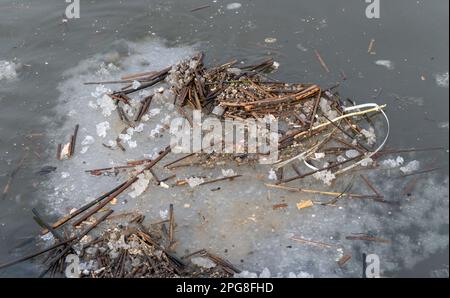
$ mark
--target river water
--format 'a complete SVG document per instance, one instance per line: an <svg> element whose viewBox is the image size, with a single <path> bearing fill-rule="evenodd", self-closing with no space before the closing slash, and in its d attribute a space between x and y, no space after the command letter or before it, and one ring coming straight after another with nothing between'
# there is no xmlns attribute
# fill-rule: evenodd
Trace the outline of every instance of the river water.
<svg viewBox="0 0 450 298"><path fill-rule="evenodd" d="M379 251L386 264L384 276L448 276L448 104L448 1L381 1L380 19L367 19L365 1L268 1L209 1L205 0L173 1L81 1L80 18L65 20L66 3L62 0L16 1L0 0L0 188L3 193L0 199L0 263L34 250L42 244L36 237L40 229L32 219L31 207L37 208L51 220L71 207L80 205L77 194L87 194L94 178L88 177L62 182L65 171L74 176L84 168L74 162L60 163L55 162L55 148L79 120L81 127L94 119L81 106L88 105L83 100L96 88L86 89L81 82L100 76L98 70L113 72L112 77L118 77L119 70L102 69L101 62L113 62L125 73L139 70L139 61L144 60L151 68L158 69L184 58L198 50L205 51L207 64L225 62L235 58L245 62L254 62L271 55L281 66L274 75L277 79L296 82L312 82L328 87L340 82L341 95L360 101L387 104L392 130L388 144L389 148L409 148L442 147L446 149L404 155L405 160L419 160L424 169L431 165L441 167L436 171L421 175L413 198L408 200L404 209L393 217L380 220L386 210L374 209L371 216L359 226L356 221L365 214L357 214L354 206L348 207L355 213L342 216L331 215L329 224L304 221L309 227L301 230L311 238L326 234L326 240L341 237L332 233L332 228L345 223L346 232L381 231L400 244ZM277 215L261 214L270 221L261 221L259 229L243 228L241 237L231 235L231 229L220 230L229 239L212 239L210 247L218 249L225 243L236 241L228 257L244 269L259 272L267 266L274 275L295 271L309 272L315 276L361 276L356 263L346 271L331 271L329 256L300 248L290 251L273 244L285 241L288 234L297 232L295 209L285 215L291 222L277 222ZM38 267L29 261L0 272L0 276L36 276ZM373 178L385 189L385 195L398 200L395 190L407 182L378 176ZM232 191L253 202L245 183L239 184ZM231 221L216 219L224 215L216 209L212 223L228 225ZM181 229L192 227L192 216L186 211ZM209 241L194 233L184 237L194 237L197 245L206 245ZM57 166L57 171L47 174L37 174L45 166ZM370 252L366 246L352 246L353 253ZM324 71L316 56L317 51L331 72ZM96 165L95 158L102 158L91 153L84 162ZM239 204L221 206L239 212ZM96 193L106 190L111 181L104 180L104 188L96 189ZM285 259L294 259L276 264L280 255ZM208 208L193 202L191 208ZM190 10L204 5L210 6L194 12ZM326 213L318 210L318 217L327 217ZM202 195L193 193L189 195L200 200ZM152 202L157 211L163 204ZM218 231L212 228L208 232L212 235ZM175 200L181 207L187 203ZM81 137L90 132L86 127Z"/></svg>

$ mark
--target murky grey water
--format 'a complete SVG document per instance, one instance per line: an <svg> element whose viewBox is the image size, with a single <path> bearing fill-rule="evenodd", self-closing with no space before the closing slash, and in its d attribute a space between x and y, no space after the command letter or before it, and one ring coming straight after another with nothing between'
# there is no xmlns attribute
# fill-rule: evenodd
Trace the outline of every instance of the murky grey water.
<svg viewBox="0 0 450 298"><path fill-rule="evenodd" d="M139 42L145 39L162 38L170 46L186 46L195 45L207 54L207 62L226 61L232 58L253 61L271 55L282 65L275 77L288 81L314 82L327 87L341 81L343 73L348 78L340 85L343 96L388 104L392 130L388 146L394 148L448 146L448 1L381 1L381 17L378 21L365 18L365 1L271 1L238 1L243 6L235 10L227 10L225 6L233 1L81 1L81 19L62 22L65 6L64 1L12 1L0 0L0 60L16 63L17 79L0 78L0 187L2 192L10 179L10 187L0 200L0 262L33 250L37 246L35 236L40 229L32 220L30 209L35 206L44 209L48 201L42 198L45 193L39 186L49 177L35 174L43 166L54 164L55 141L47 134L49 127L55 129L63 124L65 119L53 109L60 95L57 85L65 80L63 72L74 67L81 61L100 53L107 52L117 40ZM416 263L412 269L406 266L390 273L391 276L429 276L436 270L448 269L448 211L440 227L447 236L447 248L433 250L432 256ZM419 155L424 164L440 164L445 168L430 176L448 190L448 153L444 151ZM30 263L24 263L0 272L0 276L32 276L36 274ZM330 69L330 74L324 73L313 51L319 51ZM9 179L26 152L25 147L30 149L22 167ZM374 63L379 60L391 60L393 69ZM370 39L375 39L374 48L375 54L368 54ZM194 13L189 10L206 4L212 6ZM265 43L267 37L276 39L276 43ZM420 199L433 200L432 194L424 192L430 196Z"/></svg>

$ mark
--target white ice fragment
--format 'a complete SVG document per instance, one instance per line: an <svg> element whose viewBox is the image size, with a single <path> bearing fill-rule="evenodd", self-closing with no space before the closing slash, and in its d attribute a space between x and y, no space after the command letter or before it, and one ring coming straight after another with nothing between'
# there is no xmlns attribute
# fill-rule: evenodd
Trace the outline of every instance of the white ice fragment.
<svg viewBox="0 0 450 298"><path fill-rule="evenodd" d="M164 220L168 219L168 217L169 211L167 210L160 210L159 213L161 219Z"/></svg>
<svg viewBox="0 0 450 298"><path fill-rule="evenodd" d="M260 272L259 278L270 278L271 276L270 270L266 267L266 269L265 267L261 273Z"/></svg>
<svg viewBox="0 0 450 298"><path fill-rule="evenodd" d="M318 180L321 180L324 184L329 185L331 185L331 182L336 178L334 174L331 171L327 170L323 170L325 171L320 171L313 174L313 177Z"/></svg>
<svg viewBox="0 0 450 298"><path fill-rule="evenodd" d="M4 61L6 60L0 60L0 81L5 80L11 80L16 78L17 76L16 70L16 66L14 62Z"/></svg>
<svg viewBox="0 0 450 298"><path fill-rule="evenodd" d="M162 109L156 108L152 109L151 109L148 114L150 116L148 117L153 117L159 114L161 110Z"/></svg>
<svg viewBox="0 0 450 298"><path fill-rule="evenodd" d="M333 109L331 107L330 102L326 99L322 97L320 100L319 105L321 110L325 115L328 119L332 120L338 117L338 113Z"/></svg>
<svg viewBox="0 0 450 298"><path fill-rule="evenodd" d="M161 181L159 184L159 186L163 188L168 189L170 188L170 186L164 182Z"/></svg>
<svg viewBox="0 0 450 298"><path fill-rule="evenodd" d="M356 150L352 149L348 150L345 153L346 157L349 158L353 158L358 156L359 154L360 153Z"/></svg>
<svg viewBox="0 0 450 298"><path fill-rule="evenodd" d="M233 276L233 277L238 278L256 278L258 277L257 273L250 272L245 270L246 271L242 271L239 273L235 273Z"/></svg>
<svg viewBox="0 0 450 298"><path fill-rule="evenodd" d="M365 137L367 139L367 143L370 145L372 145L376 143L376 138L375 131L373 127L370 127L369 130L362 129L361 132Z"/></svg>
<svg viewBox="0 0 450 298"><path fill-rule="evenodd" d="M392 61L388 60L379 60L375 61L375 63L376 65L385 67L390 70L393 70L394 68L394 63Z"/></svg>
<svg viewBox="0 0 450 298"><path fill-rule="evenodd" d="M47 233L43 235L40 236L40 237L42 240L48 242L46 241L50 241L54 239L53 235L49 232L50 233Z"/></svg>
<svg viewBox="0 0 450 298"><path fill-rule="evenodd" d="M89 107L95 110L98 109L98 105L93 102L94 101L89 101L88 104Z"/></svg>
<svg viewBox="0 0 450 298"><path fill-rule="evenodd" d="M372 158L363 158L365 159L361 160L360 165L364 167L370 166L373 162Z"/></svg>
<svg viewBox="0 0 450 298"><path fill-rule="evenodd" d="M191 262L195 265L208 269L213 268L216 266L216 263L215 263L208 258L202 257L193 257L192 259L191 257Z"/></svg>
<svg viewBox="0 0 450 298"><path fill-rule="evenodd" d="M155 128L150 131L150 137L154 138L158 135L160 134L164 127L162 125L158 124L157 124Z"/></svg>
<svg viewBox="0 0 450 298"><path fill-rule="evenodd" d="M144 125L145 124L141 123L139 125L134 128L134 132L142 132L144 129Z"/></svg>
<svg viewBox="0 0 450 298"><path fill-rule="evenodd" d="M340 164L341 163L347 160L346 158L341 155L340 154L337 158L337 160Z"/></svg>
<svg viewBox="0 0 450 298"><path fill-rule="evenodd" d="M89 147L90 146L86 146L82 147L82 149L80 151L81 154L84 154L88 151Z"/></svg>
<svg viewBox="0 0 450 298"><path fill-rule="evenodd" d="M61 178L63 178L64 179L69 177L70 175L70 173L66 172L61 172Z"/></svg>
<svg viewBox="0 0 450 298"><path fill-rule="evenodd" d="M279 62L275 61L274 61L272 65L273 69L275 69L275 70L279 68L280 64Z"/></svg>
<svg viewBox="0 0 450 298"><path fill-rule="evenodd" d="M272 37L268 37L264 39L264 42L267 43L274 43L278 40L276 38Z"/></svg>
<svg viewBox="0 0 450 298"><path fill-rule="evenodd" d="M132 187L133 191L128 194L133 198L135 198L143 193L147 188L149 183L149 179L143 174L139 174L138 176L138 180L134 183L133 183Z"/></svg>
<svg viewBox="0 0 450 298"><path fill-rule="evenodd" d="M231 3L226 6L227 9L229 10L233 10L241 8L242 4L237 2L233 2L235 3Z"/></svg>
<svg viewBox="0 0 450 298"><path fill-rule="evenodd" d="M382 164L382 165L386 167L393 168L397 167L403 164L404 163L404 159L400 156L399 156L395 159L388 159L383 161Z"/></svg>
<svg viewBox="0 0 450 298"><path fill-rule="evenodd" d="M126 130L127 133L130 137L133 136L134 132L134 128L130 127Z"/></svg>
<svg viewBox="0 0 450 298"><path fill-rule="evenodd" d="M449 87L449 73L447 70L447 72L440 74L436 74L435 77L436 84L440 87L447 88ZM1 73L0 75L1 77Z"/></svg>
<svg viewBox="0 0 450 298"><path fill-rule="evenodd" d="M144 122L148 121L150 117L149 116L148 114L144 114L141 118L141 121L145 121Z"/></svg>
<svg viewBox="0 0 450 298"><path fill-rule="evenodd" d="M110 125L108 121L104 121L106 122L102 122L96 125L96 131L98 136L105 138L107 134L107 129L108 131L110 129Z"/></svg>
<svg viewBox="0 0 450 298"><path fill-rule="evenodd" d="M132 140L128 141L127 143L130 149L131 148L136 148L137 146L137 142L135 141L130 141Z"/></svg>
<svg viewBox="0 0 450 298"><path fill-rule="evenodd" d="M189 185L192 189L193 188L203 183L205 179L196 177L191 177L187 179L186 180L186 181Z"/></svg>
<svg viewBox="0 0 450 298"><path fill-rule="evenodd" d="M223 169L221 170L223 177L230 177L236 175L233 169Z"/></svg>
<svg viewBox="0 0 450 298"><path fill-rule="evenodd" d="M302 271L297 274L297 278L313 278L314 276L312 274L305 272Z"/></svg>
<svg viewBox="0 0 450 298"><path fill-rule="evenodd" d="M299 42L296 46L298 49L304 52L308 51L309 50L300 43Z"/></svg>
<svg viewBox="0 0 450 298"><path fill-rule="evenodd" d="M106 117L111 115L112 111L116 110L117 107L113 100L106 94L105 94L101 97L97 98L97 104L102 110L102 115Z"/></svg>
<svg viewBox="0 0 450 298"><path fill-rule="evenodd" d="M119 139L120 139L126 142L130 140L131 140L131 136L128 134L119 134Z"/></svg>
<svg viewBox="0 0 450 298"><path fill-rule="evenodd" d="M418 170L420 166L420 165L419 161L415 160L413 160L403 167L400 167L400 171L405 174L408 174Z"/></svg>
<svg viewBox="0 0 450 298"><path fill-rule="evenodd" d="M269 172L268 179L271 180L276 180L278 179L276 173L273 169L270 169Z"/></svg>
<svg viewBox="0 0 450 298"><path fill-rule="evenodd" d="M115 148L117 145L117 141L113 140L109 140L107 144L109 147Z"/></svg>
<svg viewBox="0 0 450 298"><path fill-rule="evenodd" d="M141 83L139 81L135 80L132 82L132 87L134 90L138 89L141 85Z"/></svg>
<svg viewBox="0 0 450 298"><path fill-rule="evenodd" d="M91 96L97 99L110 92L112 91L104 86L105 85L99 84L101 85L96 86L96 88L94 92L91 92Z"/></svg>
<svg viewBox="0 0 450 298"><path fill-rule="evenodd" d="M321 159L325 157L325 153L321 153L317 152L315 154L314 152L315 159Z"/></svg>
<svg viewBox="0 0 450 298"><path fill-rule="evenodd" d="M95 141L93 137L89 135L87 135L83 140L81 143L81 145L86 146L93 144Z"/></svg>

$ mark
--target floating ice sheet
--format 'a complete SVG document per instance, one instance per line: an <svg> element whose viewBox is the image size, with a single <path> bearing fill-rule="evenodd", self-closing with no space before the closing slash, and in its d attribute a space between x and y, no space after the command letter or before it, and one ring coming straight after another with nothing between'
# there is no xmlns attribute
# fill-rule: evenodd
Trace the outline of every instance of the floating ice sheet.
<svg viewBox="0 0 450 298"><path fill-rule="evenodd" d="M398 270L400 266L413 266L428 256L448 246L448 234L444 231L448 224L448 176L438 179L431 174L418 180L413 198L401 197L402 190L409 181L392 179L382 170L369 177L386 198L399 204L384 204L369 200L352 200L341 198L337 207L316 205L299 211L294 203L304 200L324 200L328 198L301 193L267 188L269 167L260 165L255 167L237 166L231 163L218 165L208 169L197 167L180 168L168 173L159 166L156 170L160 179L174 173L179 177L205 177L205 181L226 175L221 169L231 170L242 175L239 179L191 188L187 185L178 187L170 180L166 182L171 188L159 187L152 178L145 191L133 199L128 195L131 190L117 198L119 203L110 207L119 212L143 212L150 223L167 219L169 203L175 206L177 251L183 254L205 248L224 257L248 274L257 277L261 275L303 277L361 276L360 252L379 254L382 273ZM125 127L119 122L117 112L105 117L100 108L94 109L79 102L89 103L96 86L83 86L84 81L114 80L128 74L162 69L194 54L192 47L167 48L162 42L150 41L131 43L122 41L112 46L106 54L99 54L68 70L59 86L61 100L55 111L63 118L71 111L75 111L62 127L50 124L49 134L57 140L65 139L72 132L75 124L80 124L79 136L80 144L90 135L95 139L85 154L75 154L71 159L63 161L45 184L48 209L60 215L80 206L123 182L128 176L122 173L117 176L90 176L85 170L125 164L129 161L156 157L170 140L166 130L158 137L150 138L150 132L163 122L168 115L174 116L178 113L166 106L168 96L153 100L150 109L161 109L145 121L145 125L133 131L132 139L138 147L123 152L117 148L106 148L103 144L111 146ZM293 187L341 191L349 184L350 177L344 175L333 181L330 187L312 177L292 182ZM318 248L293 241L292 235L340 246L354 257L343 269L336 265L336 258L342 254L335 249ZM345 236L370 231L391 240L391 244L379 244L345 240ZM351 192L366 193L370 191L364 183L354 183ZM398 167L403 166L394 155L392 172L401 173ZM97 124L109 122L109 129L100 129L101 137L97 137ZM283 200L288 204L287 208L273 210L272 206ZM110 53L118 53L113 63L106 61ZM66 172L70 175L62 179L62 172ZM149 95L137 92L141 98ZM296 173L285 173L287 178Z"/></svg>

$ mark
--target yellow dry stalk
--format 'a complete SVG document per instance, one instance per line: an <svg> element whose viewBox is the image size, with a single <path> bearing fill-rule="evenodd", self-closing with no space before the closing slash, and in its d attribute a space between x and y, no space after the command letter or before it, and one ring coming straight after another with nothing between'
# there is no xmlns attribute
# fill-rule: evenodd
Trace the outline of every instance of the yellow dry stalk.
<svg viewBox="0 0 450 298"><path fill-rule="evenodd" d="M346 118L363 115L372 112L377 112L386 107L386 105L380 105L382 106L377 106L366 110L354 112L342 115L329 121L320 124L311 128L311 131L317 130L327 126L333 123ZM310 133L309 129L308 131L301 132L294 136L294 138L297 138Z"/></svg>

